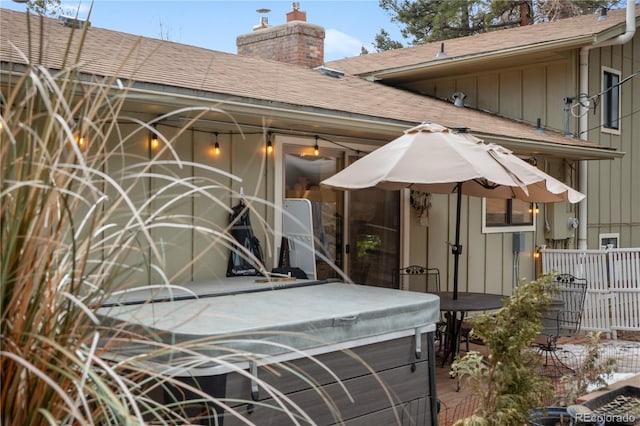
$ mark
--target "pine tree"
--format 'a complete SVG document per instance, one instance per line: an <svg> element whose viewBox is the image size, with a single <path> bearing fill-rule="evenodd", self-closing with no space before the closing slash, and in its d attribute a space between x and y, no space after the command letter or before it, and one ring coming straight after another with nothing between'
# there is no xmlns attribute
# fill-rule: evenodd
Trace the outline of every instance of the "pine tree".
<svg viewBox="0 0 640 426"><path fill-rule="evenodd" d="M404 26L400 31L403 38L407 40L409 45L414 45L460 37L512 27L550 21L594 12L602 7L611 8L619 7L623 0L379 0L379 6L391 15L391 21ZM375 38L374 48L378 51L389 50L404 46L402 42L391 40L388 32L382 29Z"/></svg>

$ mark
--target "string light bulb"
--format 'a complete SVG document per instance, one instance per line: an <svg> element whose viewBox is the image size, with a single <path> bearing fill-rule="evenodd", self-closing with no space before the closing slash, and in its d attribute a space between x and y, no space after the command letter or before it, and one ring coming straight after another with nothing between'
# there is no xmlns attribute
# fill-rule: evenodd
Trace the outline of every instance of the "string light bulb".
<svg viewBox="0 0 640 426"><path fill-rule="evenodd" d="M316 156L320 155L319 154L318 137L319 136L315 136L314 154Z"/></svg>
<svg viewBox="0 0 640 426"><path fill-rule="evenodd" d="M81 150L84 150L86 147L86 138L80 135L81 134L76 134L75 137L75 141L78 146Z"/></svg>
<svg viewBox="0 0 640 426"><path fill-rule="evenodd" d="M153 150L157 149L159 146L159 140L157 135L155 131L156 128L155 125L153 126L154 130L151 134L150 143L150 148Z"/></svg>
<svg viewBox="0 0 640 426"><path fill-rule="evenodd" d="M219 156L220 154L220 146L218 140L218 132L213 133L215 134L214 152L215 156Z"/></svg>
<svg viewBox="0 0 640 426"><path fill-rule="evenodd" d="M271 141L271 134L269 133L267 134L266 153L268 154L272 154L273 152L273 145Z"/></svg>
<svg viewBox="0 0 640 426"><path fill-rule="evenodd" d="M83 131L82 126L80 126L74 130L74 140L76 144L80 150L84 150L86 148L87 144L87 140L85 136Z"/></svg>
<svg viewBox="0 0 640 426"><path fill-rule="evenodd" d="M543 246L537 246L534 251L533 256L534 259L536 260L540 259L541 255L541 250L545 247Z"/></svg>

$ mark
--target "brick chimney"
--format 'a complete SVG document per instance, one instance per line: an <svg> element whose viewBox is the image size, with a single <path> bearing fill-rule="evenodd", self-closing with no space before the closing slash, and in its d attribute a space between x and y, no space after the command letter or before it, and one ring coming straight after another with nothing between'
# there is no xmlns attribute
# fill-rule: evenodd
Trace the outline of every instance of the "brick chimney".
<svg viewBox="0 0 640 426"><path fill-rule="evenodd" d="M270 59L311 68L315 68L324 64L324 44L325 32L323 27L306 22L306 12L300 10L299 2L293 2L291 11L286 14L287 22L281 25L269 26L265 17L261 18L260 25L255 26L253 32L238 36L236 42L238 54L266 59ZM265 12L265 8L258 11Z"/></svg>
<svg viewBox="0 0 640 426"><path fill-rule="evenodd" d="M299 2L293 2L292 5L292 10L286 14L287 20L287 22L296 21L305 21L306 23L306 12L300 10L300 6Z"/></svg>

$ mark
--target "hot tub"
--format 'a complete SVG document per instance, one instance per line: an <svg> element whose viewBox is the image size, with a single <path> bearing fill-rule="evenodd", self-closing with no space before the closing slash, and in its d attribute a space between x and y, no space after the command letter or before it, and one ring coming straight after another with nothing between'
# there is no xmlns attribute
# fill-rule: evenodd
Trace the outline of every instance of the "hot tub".
<svg viewBox="0 0 640 426"><path fill-rule="evenodd" d="M439 298L434 295L350 284L334 281L303 281L276 285L248 283L245 276L242 282L231 279L222 286L201 284L196 285L199 296L159 297L154 302L138 303L146 299L139 295L111 302L98 312L115 325L143 332L166 343L191 344L199 340L210 340L216 343L197 346L200 362L187 366L171 356L155 360L155 367L203 390L224 402L226 409L211 403L204 406L194 405L192 413L200 424L213 424L214 416L221 425L244 424L233 411L260 425L285 425L294 423L279 407L278 400L297 406L317 424L378 425L406 424L437 425L434 347L435 324L439 318ZM154 396L159 401L168 403L179 394L168 387ZM122 354L145 353L144 344L119 348Z"/></svg>

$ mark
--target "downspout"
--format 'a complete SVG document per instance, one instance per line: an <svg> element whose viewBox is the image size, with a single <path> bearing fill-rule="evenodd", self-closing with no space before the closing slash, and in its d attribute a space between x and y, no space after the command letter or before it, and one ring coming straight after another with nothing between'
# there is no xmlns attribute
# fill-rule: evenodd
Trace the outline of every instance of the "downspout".
<svg viewBox="0 0 640 426"><path fill-rule="evenodd" d="M581 48L579 62L579 72L580 84L579 93L588 94L588 59L590 49L616 45L621 45L631 40L634 35L636 30L635 17L635 0L627 0L626 11L626 29L625 33L604 42ZM587 249L587 203L586 198L579 203L578 208L579 225L578 230L578 249L583 250ZM581 140L588 140L588 106L581 104L578 134ZM587 195L588 162L585 159L579 162L579 191Z"/></svg>

